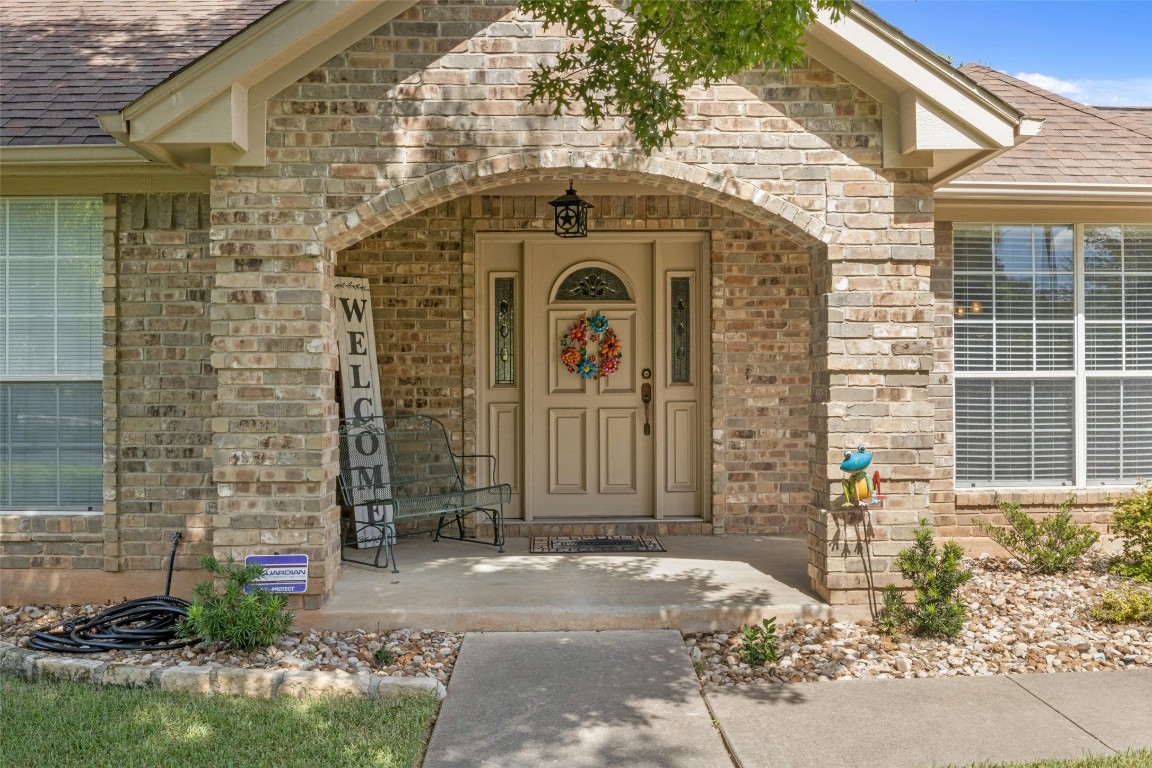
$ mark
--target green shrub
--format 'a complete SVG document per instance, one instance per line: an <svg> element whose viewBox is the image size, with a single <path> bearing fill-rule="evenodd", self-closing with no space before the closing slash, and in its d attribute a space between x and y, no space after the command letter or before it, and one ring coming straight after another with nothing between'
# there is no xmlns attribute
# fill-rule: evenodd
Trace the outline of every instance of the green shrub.
<svg viewBox="0 0 1152 768"><path fill-rule="evenodd" d="M1152 593L1130 586L1105 591L1091 610L1094 617L1105 622L1115 623L1136 622L1152 622Z"/></svg>
<svg viewBox="0 0 1152 768"><path fill-rule="evenodd" d="M204 641L224 643L246 650L269 645L288 632L294 620L293 612L287 610L284 596L256 587L245 593L244 588L253 584L264 572L263 566L257 564L240 567L230 560L225 566L212 557L206 556L200 560L201 567L224 582L222 594L217 594L215 579L197 583L193 589L193 599L188 611L188 616L180 621L179 632L186 637L201 637Z"/></svg>
<svg viewBox="0 0 1152 768"><path fill-rule="evenodd" d="M386 647L382 646L374 651L373 658L376 664L380 666L386 666L390 664L394 661L394 654Z"/></svg>
<svg viewBox="0 0 1152 768"><path fill-rule="evenodd" d="M908 616L911 610L905 602L902 591L894 585L889 584L885 587L882 594L882 606L877 615L877 625L881 632L890 635L897 635L905 625L908 620Z"/></svg>
<svg viewBox="0 0 1152 768"><path fill-rule="evenodd" d="M743 660L751 666L760 666L777 661L780 641L776 633L776 618L763 619L762 625L753 624L741 626L743 640L740 653Z"/></svg>
<svg viewBox="0 0 1152 768"><path fill-rule="evenodd" d="M1113 566L1113 572L1141 581L1152 582L1152 484L1143 481L1137 487L1136 492L1132 495L1120 500L1114 513L1112 528L1119 536L1122 542L1123 550L1118 560Z"/></svg>
<svg viewBox="0 0 1152 768"><path fill-rule="evenodd" d="M914 534L915 544L898 552L896 564L902 575L912 583L915 600L912 605L906 604L899 589L892 585L886 587L883 594L883 606L876 617L879 627L891 635L905 628L912 634L953 638L961 633L966 617L966 607L956 594L960 587L972 577L972 573L961 566L962 548L954 542L948 542L938 548L933 541L931 527L926 519L922 519Z"/></svg>
<svg viewBox="0 0 1152 768"><path fill-rule="evenodd" d="M1075 496L1069 496L1060 506L1056 513L1041 518L1038 522L1021 510L1019 504L1000 501L999 510L1008 519L1009 528L1001 528L988 523L978 522L978 527L986 534L1011 553L1029 572L1039 574L1050 574L1068 571L1099 540L1099 534L1088 526L1075 525L1071 520L1071 509L1075 501Z"/></svg>

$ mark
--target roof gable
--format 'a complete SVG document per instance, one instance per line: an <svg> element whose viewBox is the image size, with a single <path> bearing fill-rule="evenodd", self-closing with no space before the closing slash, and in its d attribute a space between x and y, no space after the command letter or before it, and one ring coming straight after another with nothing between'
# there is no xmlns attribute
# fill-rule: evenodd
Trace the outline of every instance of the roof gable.
<svg viewBox="0 0 1152 768"><path fill-rule="evenodd" d="M264 16L239 22L216 26L217 34L240 30L196 58L200 48L182 50L193 61L169 77L153 71L157 83L124 106L120 104L128 91L106 102L115 110L99 118L105 132L146 157L183 169L198 168L207 174L220 165L257 166L266 162L266 100L413 5L417 0L332 0L278 4L277 0L263 0ZM972 84L934 55L859 5L846 17L835 22L825 13L808 32L810 54L883 103L884 165L895 168L926 168L934 180L954 175L1026 138L1035 126L1010 106ZM155 0L117 0L117 7L150 7ZM241 0L208 0L220 8L235 6ZM104 140L94 130L81 140ZM84 5L78 0L67 0L71 8ZM188 15L171 14L187 24ZM159 54L143 61L162 62ZM139 46L124 49L144 54ZM132 81L145 88L147 81Z"/></svg>

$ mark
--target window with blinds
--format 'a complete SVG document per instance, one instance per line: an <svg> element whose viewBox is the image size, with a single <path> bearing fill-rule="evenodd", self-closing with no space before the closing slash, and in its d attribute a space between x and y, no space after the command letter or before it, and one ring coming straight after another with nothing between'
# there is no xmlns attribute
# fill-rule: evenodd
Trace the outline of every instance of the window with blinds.
<svg viewBox="0 0 1152 768"><path fill-rule="evenodd" d="M954 322L956 389L957 486L964 487L996 486L1126 484L1152 474L1152 293L1152 226L990 225L957 225L954 229Z"/></svg>
<svg viewBox="0 0 1152 768"><path fill-rule="evenodd" d="M102 204L96 199L0 198L0 509L15 511L64 511L100 509L101 502L101 430Z"/></svg>
<svg viewBox="0 0 1152 768"><path fill-rule="evenodd" d="M1152 478L1152 226L1086 226L1084 230L1084 334L1087 477L1090 483L1129 483L1141 478Z"/></svg>

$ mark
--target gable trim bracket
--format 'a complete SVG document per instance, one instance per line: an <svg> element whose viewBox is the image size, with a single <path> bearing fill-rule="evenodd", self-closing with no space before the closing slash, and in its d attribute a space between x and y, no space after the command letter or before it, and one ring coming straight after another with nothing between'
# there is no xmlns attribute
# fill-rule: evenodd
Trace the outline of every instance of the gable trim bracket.
<svg viewBox="0 0 1152 768"><path fill-rule="evenodd" d="M942 184L1039 133L1042 121L1028 117L969 80L944 59L908 37L857 2L848 15L834 22L828 12L822 12L808 31L806 41L809 54L849 80L882 105L883 161L886 168L926 168L931 182Z"/></svg>

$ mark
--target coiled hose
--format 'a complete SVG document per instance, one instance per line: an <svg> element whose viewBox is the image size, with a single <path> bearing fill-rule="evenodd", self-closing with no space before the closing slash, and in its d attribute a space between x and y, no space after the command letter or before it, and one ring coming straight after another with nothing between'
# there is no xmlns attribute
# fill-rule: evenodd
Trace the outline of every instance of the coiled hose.
<svg viewBox="0 0 1152 768"><path fill-rule="evenodd" d="M99 653L109 650L169 650L188 646L199 642L199 638L182 638L178 636L178 622L188 615L188 601L169 596L176 549L182 534L174 533L172 539L165 594L133 600L105 609L90 617L75 617L63 620L31 635L28 645L31 649L67 653Z"/></svg>

